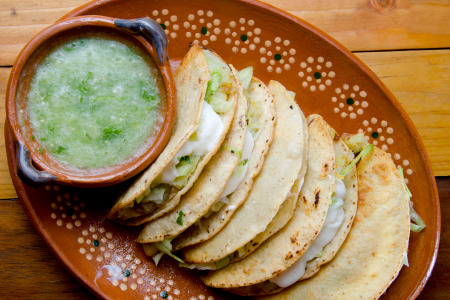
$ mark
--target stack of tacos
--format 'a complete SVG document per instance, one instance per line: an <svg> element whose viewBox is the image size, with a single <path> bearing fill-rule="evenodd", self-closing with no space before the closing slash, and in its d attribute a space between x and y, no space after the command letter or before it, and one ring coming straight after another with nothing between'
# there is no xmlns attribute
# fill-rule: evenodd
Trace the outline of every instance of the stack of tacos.
<svg viewBox="0 0 450 300"><path fill-rule="evenodd" d="M164 253L179 261L181 267L210 270L200 278L206 285L242 295L279 299L378 298L395 278L406 260L410 223L410 211L416 220L421 221L409 201L409 193L402 177L387 154L367 142L363 134L340 136L320 115L314 114L306 118L294 99L295 95L278 82L271 80L268 86L253 76L253 69L249 67L238 73L231 65L227 65L214 51L203 49L193 44L175 74L178 100L177 122L171 140L156 161L122 191L107 217L126 226L144 224L137 240L157 265ZM379 238L369 240L365 237L375 235ZM362 266L355 272L355 265Z"/></svg>

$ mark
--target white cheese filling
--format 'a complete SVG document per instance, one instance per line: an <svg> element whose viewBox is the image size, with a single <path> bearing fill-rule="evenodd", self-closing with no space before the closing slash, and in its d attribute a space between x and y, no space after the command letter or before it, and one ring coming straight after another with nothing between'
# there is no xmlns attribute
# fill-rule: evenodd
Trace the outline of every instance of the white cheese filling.
<svg viewBox="0 0 450 300"><path fill-rule="evenodd" d="M287 287L295 283L304 275L307 262L315 258L316 254L321 251L325 246L331 242L342 224L345 215L343 207L343 199L346 193L346 189L342 180L336 179L335 185L336 189L333 198L332 204L329 206L325 220L321 230L314 241L300 259L296 263L276 277L270 279L268 280L282 287Z"/></svg>
<svg viewBox="0 0 450 300"><path fill-rule="evenodd" d="M196 132L197 140L194 141L190 139L187 141L161 173L162 177L161 182L164 183L173 184L173 183L178 175L177 173L176 166L179 162L179 158L189 155L198 155L202 156L212 149L219 140L224 128L221 118L219 116L208 103L204 101L203 104L200 120L200 124Z"/></svg>
<svg viewBox="0 0 450 300"><path fill-rule="evenodd" d="M252 135L247 129L244 143L244 147L242 153L242 157L238 165L228 181L227 185L224 190L218 198L221 199L229 195L235 191L244 178L248 168L249 163L248 162L251 156L254 145L254 141Z"/></svg>

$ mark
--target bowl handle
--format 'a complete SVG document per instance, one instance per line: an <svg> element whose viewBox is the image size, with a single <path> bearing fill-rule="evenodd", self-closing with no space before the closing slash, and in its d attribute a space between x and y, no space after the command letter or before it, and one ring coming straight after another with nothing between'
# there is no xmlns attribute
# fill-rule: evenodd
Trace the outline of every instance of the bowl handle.
<svg viewBox="0 0 450 300"><path fill-rule="evenodd" d="M141 18L129 20L127 19L115 19L114 24L118 27L123 28L130 32L134 34L141 33L146 39L150 39L156 51L160 64L163 65L167 62L169 62L168 53L168 38L160 24L159 24L154 20L148 17Z"/></svg>
<svg viewBox="0 0 450 300"><path fill-rule="evenodd" d="M16 142L16 167L17 173L19 177L23 182L32 187L38 187L42 183L51 182L55 182L58 176L56 176L44 171L39 171L35 169L31 162L31 153L24 144L20 142Z"/></svg>

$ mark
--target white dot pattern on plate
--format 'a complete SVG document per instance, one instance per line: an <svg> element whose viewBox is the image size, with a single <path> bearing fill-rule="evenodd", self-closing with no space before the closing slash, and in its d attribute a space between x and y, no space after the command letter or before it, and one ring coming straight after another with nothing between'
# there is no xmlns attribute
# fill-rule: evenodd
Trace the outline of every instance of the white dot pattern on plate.
<svg viewBox="0 0 450 300"><path fill-rule="evenodd" d="M278 74L292 71L297 75L298 83L304 88L306 93L318 93L331 89L335 94L331 99L331 111L343 118L354 119L364 116L358 132L364 133L368 141L386 151L390 148L395 148L394 137L394 128L390 127L387 120L377 119L366 110L371 98L364 89L364 84L356 82L342 82L337 66L333 68L333 57L323 56L316 56L303 52L298 52L296 48L297 41L288 39L280 34L273 38L268 38L263 29L259 27L254 20L249 20L236 16L221 19L220 15L215 15L213 11L199 10L193 13L182 15L163 9L150 12L157 21L165 26L169 39L178 39L195 38L192 42L213 48L215 43L223 42L233 53L257 55L256 60L264 66L261 70ZM74 241L78 246L79 251L86 259L102 265L115 264L127 269L131 273L129 277L119 281L112 281L113 285L124 290L137 290L147 285L152 287L144 299L154 298L159 300L159 293L153 292L164 290L170 293L168 300L180 294L172 280L146 281L144 279L147 269L138 258L129 253L120 252L119 244L113 234L105 228L90 223L85 206L86 202L75 203L71 201L79 201L78 196L72 196L66 192L56 198L54 202L50 204L53 210L50 214L52 221L63 230L71 230L76 233ZM413 172L408 159L404 158L398 153L387 153L406 168L404 176L411 176ZM61 187L57 185L48 185L44 187L47 192L60 191ZM212 296L199 295L191 299L213 300ZM410 182L407 177L404 182Z"/></svg>

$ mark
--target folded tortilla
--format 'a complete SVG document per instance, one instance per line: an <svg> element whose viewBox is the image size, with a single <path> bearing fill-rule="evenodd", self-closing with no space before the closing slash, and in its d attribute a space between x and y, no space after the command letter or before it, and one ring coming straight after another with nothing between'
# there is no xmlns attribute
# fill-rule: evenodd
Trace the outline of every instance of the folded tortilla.
<svg viewBox="0 0 450 300"><path fill-rule="evenodd" d="M201 218L199 226L192 226L172 241L173 251L207 240L216 234L227 224L231 217L238 208L246 199L253 185L253 180L260 172L264 163L265 157L268 151L273 138L275 123L273 120L275 117L275 110L272 96L264 83L256 78L253 77L245 93L250 103L258 107L261 114L258 120L259 131L256 139L250 159L248 161L248 168L244 178L236 190L229 197L229 203L207 218Z"/></svg>
<svg viewBox="0 0 450 300"><path fill-rule="evenodd" d="M356 166L354 166L346 175L343 181L346 189L346 193L343 199L343 204L344 216L339 228L333 238L323 249L320 257L312 259L306 262L304 275L298 281L304 280L313 276L319 271L321 266L332 260L345 240L350 231L356 213L358 194L358 184L356 170ZM232 289L226 291L241 295L248 296L271 294L279 292L284 289L273 282L266 280L266 281L253 285ZM342 138L334 141L334 146L336 161L344 166L349 165L354 158L353 152L347 147ZM292 267L299 263L298 260Z"/></svg>
<svg viewBox="0 0 450 300"><path fill-rule="evenodd" d="M233 73L233 77L238 93L238 99L237 108L230 128L224 140L220 150L216 153L205 167L202 172L189 191L181 197L179 204L170 212L163 216L144 225L138 237L137 241L144 244L153 243L161 241L177 236L187 229L201 218L205 214L220 195L225 188L229 179L236 168L241 158L240 155L244 147L247 126L246 122L247 100L244 95L241 84L237 84L238 77L237 73L231 65ZM176 221L181 216L181 222Z"/></svg>
<svg viewBox="0 0 450 300"><path fill-rule="evenodd" d="M181 63L174 76L177 90L177 120L172 136L167 145L154 163L134 180L118 197L114 205L108 214L108 218L124 225L138 225L155 219L174 209L179 202L181 196L190 189L199 176L202 170L219 148L227 133L234 115L238 94L236 81L232 79L233 85L227 100L233 107L226 112L218 114L223 124L223 130L218 140L210 150L200 158L194 171L190 176L185 186L178 190L173 187L168 200L157 207L155 211L126 219L122 219L118 217L126 209L133 210L137 198L150 189L151 184L163 171L198 128L200 123L202 109L208 82L211 78L204 52L198 45L193 44ZM211 51L212 55L219 56Z"/></svg>
<svg viewBox="0 0 450 300"><path fill-rule="evenodd" d="M283 86L275 81L271 81L268 88L274 99L277 121L274 132L274 137L261 171L255 179L248 198L233 215L227 225L212 238L201 243L183 249L184 261L191 263L208 263L218 261L226 257L245 245L258 234L264 231L267 226L276 215L298 177L302 165L304 149L304 139L302 117L298 106Z"/></svg>
<svg viewBox="0 0 450 300"><path fill-rule="evenodd" d="M374 151L365 156L357 167L358 187L358 206L353 226L347 238L332 261L321 267L320 271L315 276L297 283L279 293L268 296L259 297L255 299L378 299L395 279L400 271L403 258L407 251L410 231L410 222L408 198L401 175L388 155L380 149L375 146Z"/></svg>
<svg viewBox="0 0 450 300"><path fill-rule="evenodd" d="M303 185L308 163L307 164L308 146L308 128L305 117L302 111L301 112L303 122L304 140L305 145L304 149L302 166L297 180L294 184L288 197L281 207L274 218L269 224L264 231L260 233L242 248L235 252L234 257L231 261L231 263L241 260L249 255L254 251L266 240L285 226L292 217L294 213L299 193Z"/></svg>
<svg viewBox="0 0 450 300"><path fill-rule="evenodd" d="M222 288L233 288L252 285L265 281L279 274L291 266L306 252L307 248L311 245L321 229L329 206L335 180L335 158L332 138L329 132L327 124L320 115L312 115L307 118L309 138L308 143L308 166L303 187L301 191L294 215L288 224L266 241L251 254L244 259L231 264L222 269L210 272L201 279L207 286Z"/></svg>

